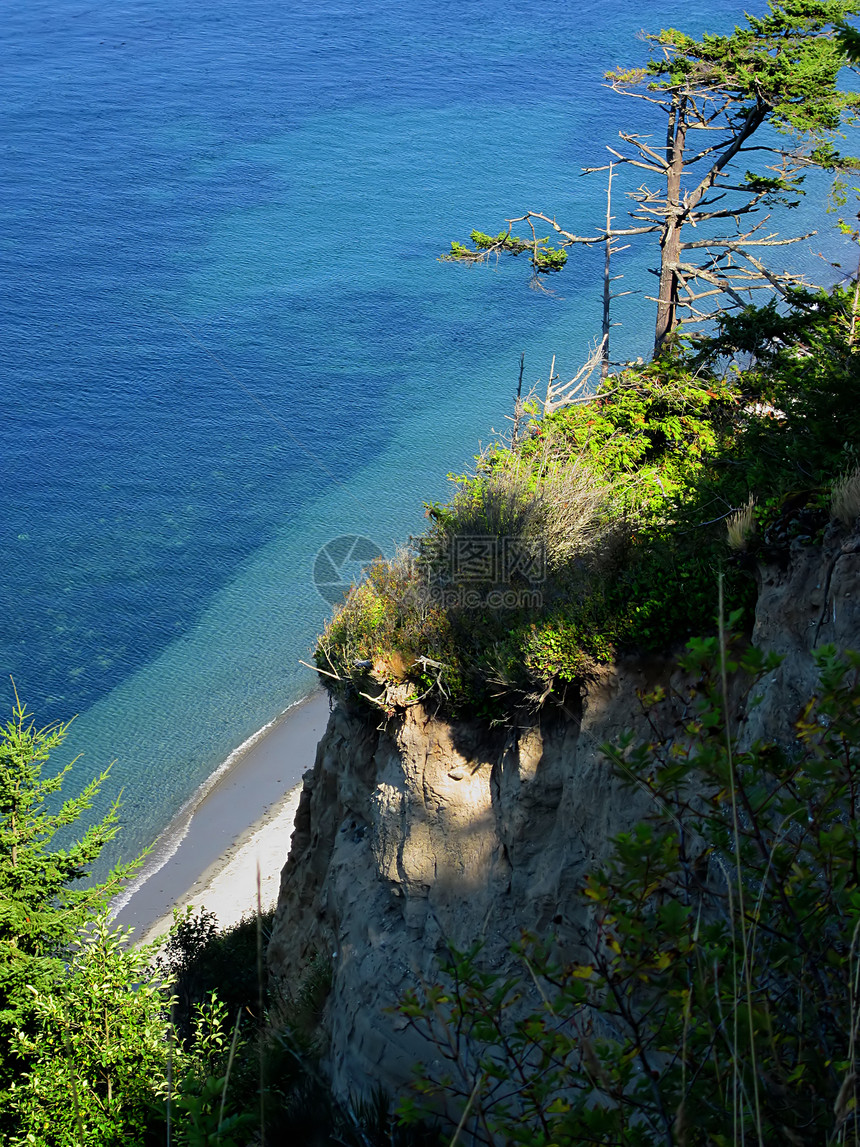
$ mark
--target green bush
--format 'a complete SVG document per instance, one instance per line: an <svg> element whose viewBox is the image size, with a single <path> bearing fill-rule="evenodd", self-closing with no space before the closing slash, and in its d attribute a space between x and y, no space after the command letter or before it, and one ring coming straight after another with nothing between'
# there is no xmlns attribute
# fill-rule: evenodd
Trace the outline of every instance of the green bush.
<svg viewBox="0 0 860 1147"><path fill-rule="evenodd" d="M213 991L231 1018L241 1011L257 1017L261 985L264 997L267 989L265 962L258 961L258 929L262 929L262 942L264 948L271 932L274 910L267 911L258 922L256 914L249 914L230 928L218 929L216 915L203 909L195 913L190 907L182 914L176 913L169 937L156 962L157 971L170 982L176 998L172 1017L178 1034L185 1042L191 1037L195 1010L207 1001Z"/></svg>
<svg viewBox="0 0 860 1147"><path fill-rule="evenodd" d="M27 1067L10 1087L9 1100L20 1130L7 1141L22 1147L100 1147L143 1144L153 1108L165 1090L169 1016L162 987L147 974L151 950L127 947L128 935L120 930L110 931L104 914L93 921L81 938L74 942L69 965L50 985L30 986L31 1004L26 1026L16 1034L17 1058Z"/></svg>

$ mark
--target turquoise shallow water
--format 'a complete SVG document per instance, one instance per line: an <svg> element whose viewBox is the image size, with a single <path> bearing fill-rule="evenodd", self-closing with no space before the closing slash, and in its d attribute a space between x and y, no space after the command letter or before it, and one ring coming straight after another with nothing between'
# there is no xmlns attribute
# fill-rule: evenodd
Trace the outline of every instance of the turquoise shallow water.
<svg viewBox="0 0 860 1147"><path fill-rule="evenodd" d="M584 228L602 212L603 183L577 174L639 111L599 87L606 67L639 56L640 6L621 0L595 7L547 0L536 5L386 2L363 6L137 2L101 7L56 0L8 6L2 54L5 108L2 176L5 218L0 247L5 303L0 336L3 575L0 587L0 662L41 722L79 714L68 743L79 782L115 758L112 790L123 787L126 854L145 844L238 744L309 689L311 674L301 666L329 609L312 584L313 557L333 537L364 534L386 553L422 525L422 501L444 497L448 470L461 470L510 410L520 352L526 352L526 382L545 377L554 353L562 371L574 372L599 324L599 255L585 252L557 284L557 298L527 290L521 264L468 271L435 260L451 240L526 207L551 210ZM639 293L619 303L616 350L627 358L648 352L652 306ZM734 8L719 0L686 6L684 28L728 27ZM642 247L618 257L629 284L640 285L649 255ZM661 0L646 13L650 27L681 21L672 4Z"/></svg>

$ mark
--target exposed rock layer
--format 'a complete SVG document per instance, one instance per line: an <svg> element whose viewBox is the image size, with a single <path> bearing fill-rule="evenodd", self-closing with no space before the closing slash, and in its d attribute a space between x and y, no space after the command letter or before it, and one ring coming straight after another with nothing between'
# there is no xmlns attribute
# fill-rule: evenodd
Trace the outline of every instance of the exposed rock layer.
<svg viewBox="0 0 860 1147"><path fill-rule="evenodd" d="M407 987L434 979L437 956L448 940L463 948L483 937L489 962L505 965L508 946L524 927L556 935L563 950L572 955L589 917L579 895L584 875L606 854L609 839L644 814L646 795L622 785L597 748L629 729L649 736L637 695L663 683L671 692L658 717L664 730L682 729L687 684L668 661L622 661L590 684L581 702L545 711L532 727L500 731L476 721L444 722L417 705L382 724L344 703L334 708L313 769L306 776L269 951L270 971L290 992L315 954L332 958L333 984L326 1011L333 1083L338 1092L365 1091L378 1083L395 1093L409 1077L411 1065L429 1051L390 1009ZM736 718L742 739L785 737L817 681L812 652L825 643L860 649L860 539L831 526L822 546L793 546L785 568L763 568L753 642L785 656L780 668L755 687L761 703L747 711L748 698L738 689Z"/></svg>

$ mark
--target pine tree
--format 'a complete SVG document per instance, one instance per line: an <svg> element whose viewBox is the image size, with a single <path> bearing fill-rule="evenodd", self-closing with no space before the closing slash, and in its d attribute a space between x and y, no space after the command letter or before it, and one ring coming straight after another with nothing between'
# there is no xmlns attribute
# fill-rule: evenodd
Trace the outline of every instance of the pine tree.
<svg viewBox="0 0 860 1147"><path fill-rule="evenodd" d="M620 131L622 150L608 147L615 170L628 169L645 182L627 189L634 204L630 225L597 229L590 235L563 228L552 214L531 210L511 220L498 236L472 231L472 248L454 242L447 259L474 263L504 254L528 254L534 278L563 270L570 248L651 234L659 244L655 354L682 322L700 323L726 308L743 308L760 289L789 298L800 277L767 269L762 260L765 251L809 236L782 238L770 229L768 209L776 205L795 206L802 192L803 171L813 166L838 171L856 167L857 161L839 154L835 142L860 109L860 94L839 88L840 73L860 41L860 35L844 22L860 10L859 0L769 0L766 16L750 16L729 35L704 35L698 40L672 28L647 36L652 57L642 66L616 68L605 77L611 90L646 103L656 118L655 135ZM555 235L556 248L537 234L546 224ZM521 238L512 231L519 222L530 228L530 237Z"/></svg>
<svg viewBox="0 0 860 1147"><path fill-rule="evenodd" d="M15 1032L28 1030L32 1016L33 991L49 990L64 973L73 945L87 924L93 921L139 867L142 858L115 867L103 882L81 886L104 847L119 831L117 800L102 820L88 827L78 839L65 847L50 848L57 834L75 825L90 807L111 771L108 767L76 796L62 802L54 810L51 805L74 761L51 777L41 775L51 753L60 747L68 734L69 722L38 729L17 695L11 718L0 730L0 1128L10 1081L26 1067Z"/></svg>

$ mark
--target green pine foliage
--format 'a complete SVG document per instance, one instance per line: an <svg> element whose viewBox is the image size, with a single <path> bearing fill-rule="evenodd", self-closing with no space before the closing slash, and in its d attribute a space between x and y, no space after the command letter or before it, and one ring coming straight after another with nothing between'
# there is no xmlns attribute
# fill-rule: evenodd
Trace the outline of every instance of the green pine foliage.
<svg viewBox="0 0 860 1147"><path fill-rule="evenodd" d="M503 254L517 256L526 252L530 253L530 261L535 273L546 274L562 270L568 260L568 252L562 247L556 247L550 244L548 236L527 241L507 231L491 236L474 229L469 236L474 248L452 240L450 250L442 257L443 261L461 262L480 261L488 255Z"/></svg>
<svg viewBox="0 0 860 1147"><path fill-rule="evenodd" d="M845 63L843 41L837 33L849 16L858 14L857 0L768 0L768 13L761 17L746 13L747 27L738 27L728 36L706 34L698 41L672 28L648 37L661 51L655 54L643 70L652 91L683 90L695 84L729 94L741 103L737 113L739 120L761 108L778 129L815 140L820 149L824 138L838 132L846 117L852 115L860 104L858 93L838 88L839 74ZM837 154L825 143L817 159L830 163L837 161Z"/></svg>
<svg viewBox="0 0 860 1147"><path fill-rule="evenodd" d="M175 1037L171 975L153 966L154 948L133 949L130 934L108 927L107 906L138 868L140 860L117 866L103 882L86 882L92 865L119 830L117 801L105 816L65 847L52 847L58 832L75 829L109 775L106 769L75 797L63 801L58 798L70 766L44 776L51 754L62 747L70 725L58 724L40 729L17 698L11 719L0 729L0 1140L16 1147L100 1147L111 1144L134 1146L163 1142L170 1106L174 1107L173 1142L191 1142L208 1117L212 1143L230 1147L226 1132L246 1128L250 1118L235 1110L223 1087L231 1034L226 1006L201 989L193 1016L186 1017L186 1044ZM214 1117L206 1116L204 1096L217 1080L219 1102Z"/></svg>

